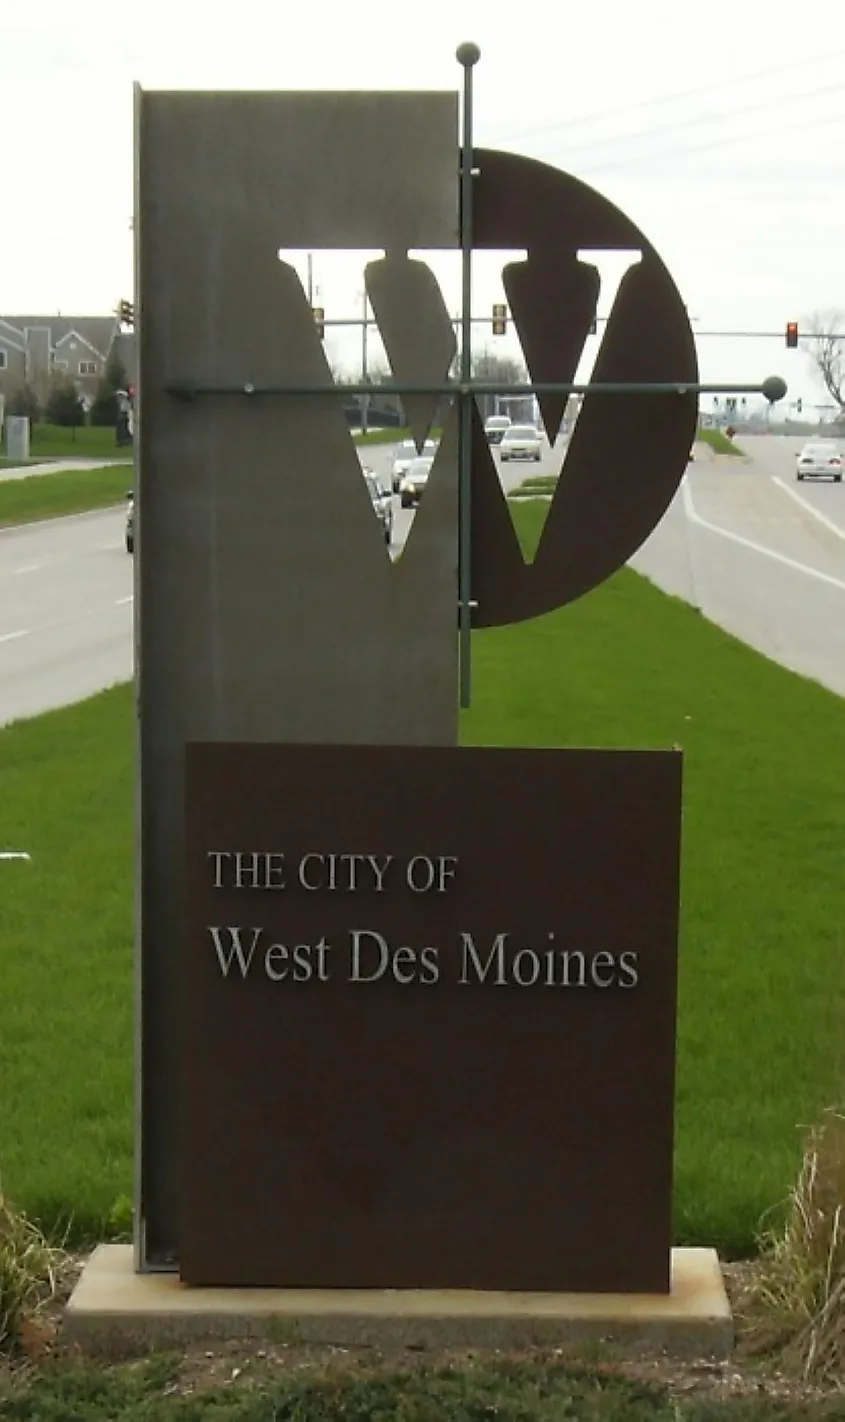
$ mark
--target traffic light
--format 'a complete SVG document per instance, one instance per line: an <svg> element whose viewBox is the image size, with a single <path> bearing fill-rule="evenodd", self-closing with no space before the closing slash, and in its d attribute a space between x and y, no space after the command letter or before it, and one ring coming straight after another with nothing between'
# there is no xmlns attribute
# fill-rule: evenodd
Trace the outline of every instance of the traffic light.
<svg viewBox="0 0 845 1422"><path fill-rule="evenodd" d="M589 329L589 334L593 336L597 334L597 318L595 314L592 318Z"/></svg>
<svg viewBox="0 0 845 1422"><path fill-rule="evenodd" d="M786 328L786 344L787 348L798 348L799 328L797 322L788 322Z"/></svg>
<svg viewBox="0 0 845 1422"><path fill-rule="evenodd" d="M796 402L796 410L799 415L802 413L803 403L802 398L798 398Z"/></svg>
<svg viewBox="0 0 845 1422"><path fill-rule="evenodd" d="M318 336L322 341L324 338L324 329L325 315L324 308L320 307L313 307L313 315L317 330Z"/></svg>
<svg viewBox="0 0 845 1422"><path fill-rule="evenodd" d="M494 304L492 310L492 333L495 335L505 335L507 328L507 308L505 304Z"/></svg>
<svg viewBox="0 0 845 1422"><path fill-rule="evenodd" d="M126 300L121 300L119 304L117 312L119 323L126 326L134 327L134 304Z"/></svg>

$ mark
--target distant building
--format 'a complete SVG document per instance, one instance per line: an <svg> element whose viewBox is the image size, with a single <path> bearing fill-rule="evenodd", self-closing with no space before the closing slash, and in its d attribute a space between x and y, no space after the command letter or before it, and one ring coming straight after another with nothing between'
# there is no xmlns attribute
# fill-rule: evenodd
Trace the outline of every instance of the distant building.
<svg viewBox="0 0 845 1422"><path fill-rule="evenodd" d="M134 336L122 334L116 317L32 316L0 316L0 394L8 398L27 384L32 388L42 403L47 400L53 380L64 377L74 384L88 404L92 401L111 353L117 354L127 369L130 380L134 379Z"/></svg>

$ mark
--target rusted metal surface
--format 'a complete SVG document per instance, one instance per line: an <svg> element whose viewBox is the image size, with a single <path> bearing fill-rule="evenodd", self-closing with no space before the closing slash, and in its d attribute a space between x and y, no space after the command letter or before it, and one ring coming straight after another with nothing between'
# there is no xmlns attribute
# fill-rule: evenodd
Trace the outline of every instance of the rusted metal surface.
<svg viewBox="0 0 845 1422"><path fill-rule="evenodd" d="M672 1222L676 948L682 756L678 753L221 744L188 747L185 936L181 959L180 1267L192 1284L667 1292ZM232 956L231 927L242 927L245 974ZM210 927L220 930L225 973Z"/></svg>
<svg viewBox="0 0 845 1422"><path fill-rule="evenodd" d="M693 336L683 302L668 271L642 232L605 198L576 179L542 163L506 153L477 150L474 237L476 249L527 248L528 260L505 269L504 283L532 380L567 382L573 378L598 298L598 274L576 258L581 249L639 250L642 259L624 276L591 379L600 381L696 383L698 376ZM479 419L475 421L472 510L474 627L527 620L570 602L611 577L642 544L664 514L683 476L696 426L696 394L589 394L585 397L534 561L526 565L519 548L504 495ZM563 398L540 397L550 439L554 438L563 409Z"/></svg>

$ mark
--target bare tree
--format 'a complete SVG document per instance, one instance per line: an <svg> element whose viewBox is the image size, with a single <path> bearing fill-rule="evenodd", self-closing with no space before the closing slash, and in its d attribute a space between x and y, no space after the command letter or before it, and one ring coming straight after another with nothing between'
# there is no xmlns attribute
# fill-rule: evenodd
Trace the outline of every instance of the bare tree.
<svg viewBox="0 0 845 1422"><path fill-rule="evenodd" d="M803 347L810 357L830 398L836 405L840 415L845 414L845 316L839 309L813 312L802 324L813 339L806 342Z"/></svg>

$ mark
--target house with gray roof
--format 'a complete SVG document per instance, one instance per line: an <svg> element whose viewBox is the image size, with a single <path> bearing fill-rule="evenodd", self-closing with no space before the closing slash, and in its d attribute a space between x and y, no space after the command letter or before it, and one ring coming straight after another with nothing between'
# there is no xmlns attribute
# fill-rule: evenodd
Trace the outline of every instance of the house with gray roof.
<svg viewBox="0 0 845 1422"><path fill-rule="evenodd" d="M87 401L92 400L113 350L119 356L134 380L134 337L122 334L116 316L65 316L12 315L0 317L0 395L10 396L27 384L33 389L42 403L48 398L51 383L60 377L72 381Z"/></svg>

